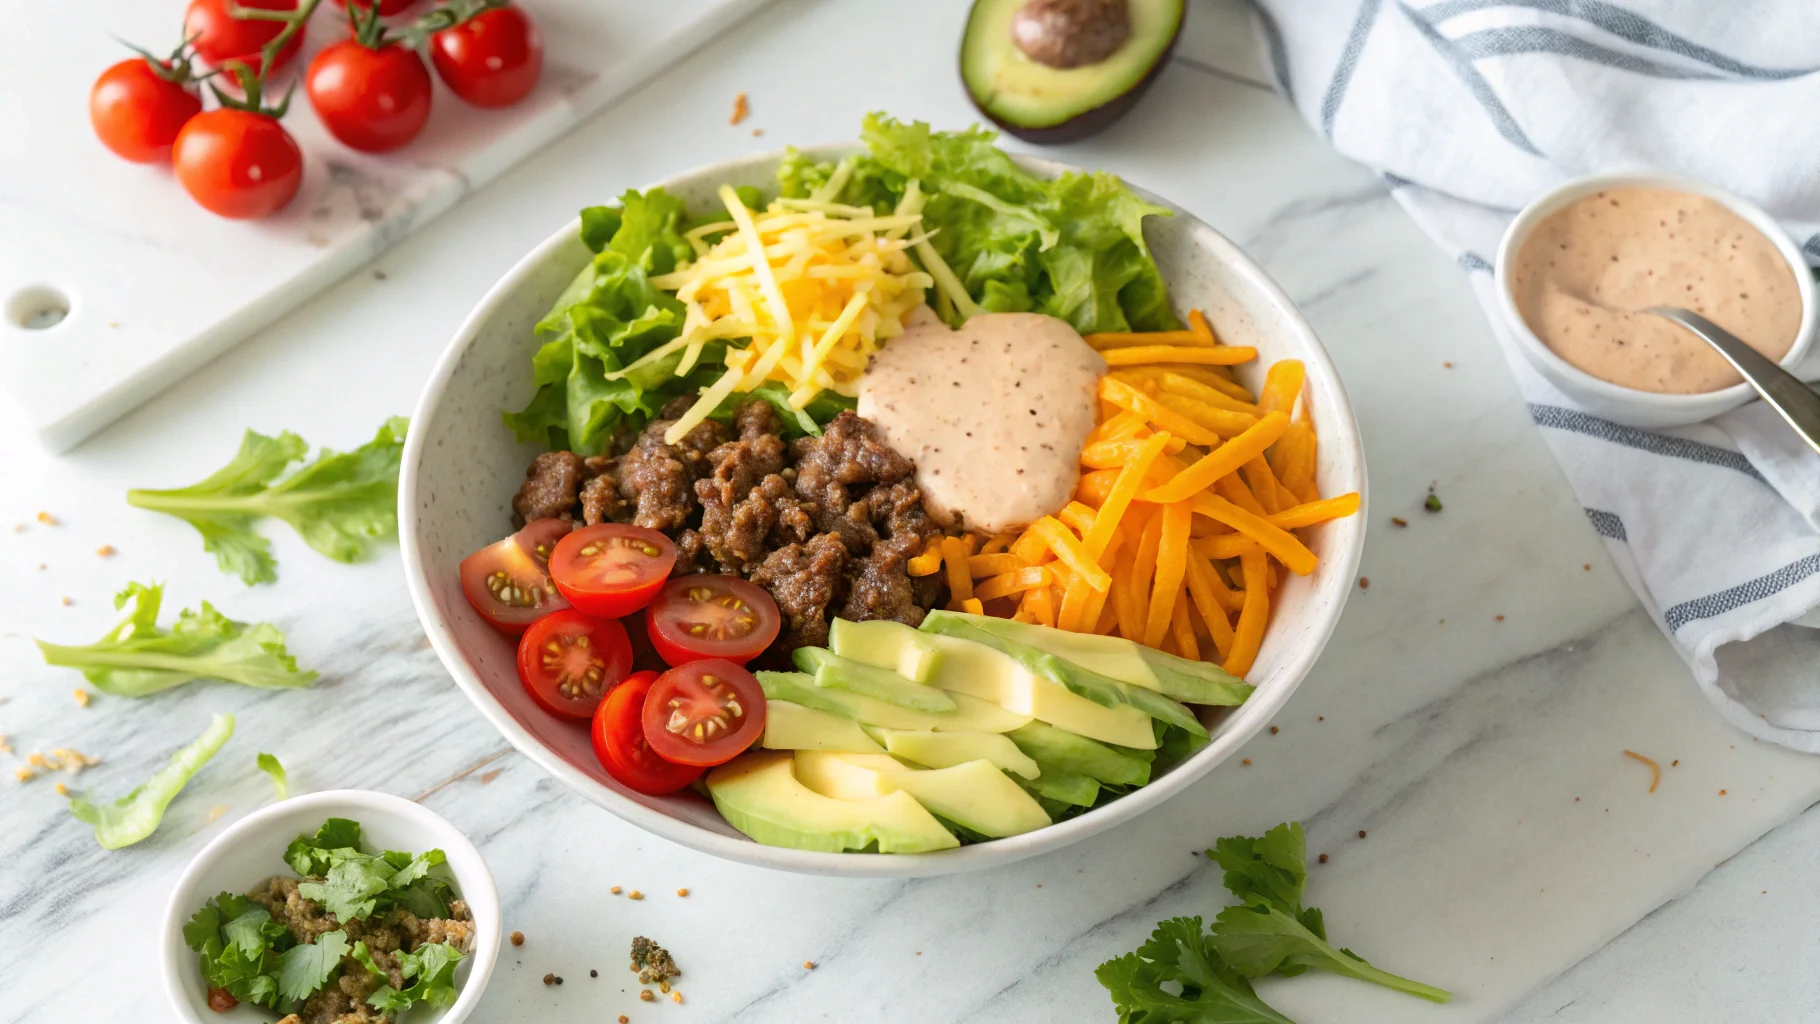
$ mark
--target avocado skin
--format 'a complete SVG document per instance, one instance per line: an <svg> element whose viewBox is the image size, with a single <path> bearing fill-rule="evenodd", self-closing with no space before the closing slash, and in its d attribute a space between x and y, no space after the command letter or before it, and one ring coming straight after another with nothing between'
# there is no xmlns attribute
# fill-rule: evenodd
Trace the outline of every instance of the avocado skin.
<svg viewBox="0 0 1820 1024"><path fill-rule="evenodd" d="M970 10L956 64L967 97L980 113L1003 131L1027 142L1039 145L1058 145L1086 138L1105 130L1127 113L1147 91L1169 61L1181 36L1189 5L1184 0L1175 30L1142 78L1122 93L1098 106L1082 112L1058 124L1040 127L1027 126L995 113L969 86L966 76L966 37L975 24ZM975 8L991 0L974 0Z"/></svg>

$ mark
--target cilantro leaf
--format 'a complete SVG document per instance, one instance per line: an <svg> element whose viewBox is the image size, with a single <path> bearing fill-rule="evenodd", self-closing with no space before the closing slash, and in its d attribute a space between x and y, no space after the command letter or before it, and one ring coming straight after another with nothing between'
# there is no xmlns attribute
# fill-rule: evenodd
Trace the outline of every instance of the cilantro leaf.
<svg viewBox="0 0 1820 1024"><path fill-rule="evenodd" d="M273 781L277 800L282 801L288 797L288 776L283 766L276 756L269 753L262 752L257 755L256 762L260 770L266 773Z"/></svg>
<svg viewBox="0 0 1820 1024"><path fill-rule="evenodd" d="M216 900L211 900L198 910L182 928L182 932L186 945L194 951L203 952L211 942L215 943L217 952L222 944L218 933L222 923L222 916L216 906L216 901L230 896L224 891Z"/></svg>
<svg viewBox="0 0 1820 1024"><path fill-rule="evenodd" d="M453 889L447 882L431 877L423 877L403 887L395 887L386 895L397 906L422 919L447 918L450 912L449 903L453 896Z"/></svg>
<svg viewBox="0 0 1820 1024"><path fill-rule="evenodd" d="M426 877L430 868L446 863L446 856L441 849L432 849L413 856L407 853L401 854L396 851L386 851L385 856L389 863L396 857L406 858L405 864L399 866L390 883L392 887L404 887Z"/></svg>
<svg viewBox="0 0 1820 1024"><path fill-rule="evenodd" d="M395 870L381 857L365 854L350 848L331 852L332 863L323 882L301 882L298 887L299 894L322 905L342 922L369 917L377 907L377 898L389 888Z"/></svg>
<svg viewBox="0 0 1820 1024"><path fill-rule="evenodd" d="M242 953L250 959L257 959L268 945L280 934L284 934L289 931L273 920L268 910L262 906L255 906L223 924L222 933L226 944L239 947Z"/></svg>
<svg viewBox="0 0 1820 1024"><path fill-rule="evenodd" d="M321 933L313 943L302 943L287 950L278 957L277 989L280 995L289 1000L303 1000L322 988L339 967L342 958L350 949L344 930L335 930Z"/></svg>
<svg viewBox="0 0 1820 1024"><path fill-rule="evenodd" d="M314 671L301 671L286 648L283 633L270 623L248 624L226 618L205 600L199 610L184 610L169 631L157 626L164 585L131 583L114 598L117 609L131 602L134 609L102 639L91 645L68 646L36 641L47 664L79 669L87 680L102 691L115 696L141 697L198 679L216 679L264 688L309 686L318 677Z"/></svg>
<svg viewBox="0 0 1820 1024"><path fill-rule="evenodd" d="M339 561L354 562L365 556L372 540L396 535L397 480L407 420L397 417L387 420L370 443L345 454L323 449L316 459L283 480L278 479L290 464L307 456L306 442L288 431L274 438L248 430L234 459L209 477L184 489L128 491L128 504L177 516L191 523L203 537L204 549L216 555L219 567L251 584L276 581L276 573L269 542L252 529L255 521L271 516L286 521L316 550Z"/></svg>
<svg viewBox="0 0 1820 1024"><path fill-rule="evenodd" d="M368 1004L388 1014L405 1009L418 1002L425 1002L434 1007L446 1007L456 999L454 972L463 955L447 943L423 944L411 951L396 954L403 978L408 981L415 979L414 983L402 990L385 985L368 997Z"/></svg>
<svg viewBox="0 0 1820 1024"><path fill-rule="evenodd" d="M106 849L117 849L143 840L156 830L166 808L190 780L212 757L234 732L234 717L217 713L206 731L174 755L169 762L146 782L115 802L98 806L82 798L70 798L70 811L77 819L92 825L97 842Z"/></svg>
<svg viewBox="0 0 1820 1024"><path fill-rule="evenodd" d="M1232 968L1246 977L1259 977L1274 971L1290 976L1312 969L1342 974L1442 1004L1452 999L1450 992L1382 971L1349 950L1337 949L1327 941L1321 911L1301 906L1306 875L1305 838L1299 822L1274 827L1262 837L1229 837L1218 841L1206 855L1225 869L1224 885L1243 902L1241 906L1225 908L1216 918L1212 945Z"/></svg>
<svg viewBox="0 0 1820 1024"><path fill-rule="evenodd" d="M285 855L285 862L301 876L320 876L326 874L331 864L330 851L346 849L358 850L361 843L361 830L358 822L341 818L327 818L314 835L299 835L288 846Z"/></svg>
<svg viewBox="0 0 1820 1024"><path fill-rule="evenodd" d="M1257 997L1248 980L1224 964L1205 933L1199 916L1162 921L1150 937L1137 951L1107 961L1096 970L1096 977L1108 989L1122 1024L1294 1024ZM1163 987L1170 982L1180 989L1179 995Z"/></svg>

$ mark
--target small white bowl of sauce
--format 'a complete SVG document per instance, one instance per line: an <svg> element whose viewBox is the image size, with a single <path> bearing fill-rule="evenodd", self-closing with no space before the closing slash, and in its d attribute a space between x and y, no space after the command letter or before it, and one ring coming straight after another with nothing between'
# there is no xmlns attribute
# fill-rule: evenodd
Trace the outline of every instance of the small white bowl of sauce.
<svg viewBox="0 0 1820 1024"><path fill-rule="evenodd" d="M1498 249L1495 271L1498 303L1519 347L1543 376L1590 413L1625 425L1648 428L1690 424L1724 413L1752 398L1752 390L1708 343L1663 317L1640 312L1654 306L1680 306L1702 313L1793 373L1809 354L1815 334L1817 311L1812 275L1798 247L1767 212L1703 181L1666 174L1620 173L1576 178L1534 200L1512 221Z"/></svg>

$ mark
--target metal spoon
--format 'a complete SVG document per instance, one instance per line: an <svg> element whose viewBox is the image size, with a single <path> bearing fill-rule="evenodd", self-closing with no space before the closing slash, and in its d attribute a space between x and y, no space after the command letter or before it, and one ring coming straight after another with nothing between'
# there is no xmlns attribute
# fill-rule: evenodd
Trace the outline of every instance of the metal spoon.
<svg viewBox="0 0 1820 1024"><path fill-rule="evenodd" d="M1814 450L1820 454L1820 396L1800 380L1729 332L1696 313L1680 307L1655 307L1643 311L1673 320L1703 339L1719 352Z"/></svg>

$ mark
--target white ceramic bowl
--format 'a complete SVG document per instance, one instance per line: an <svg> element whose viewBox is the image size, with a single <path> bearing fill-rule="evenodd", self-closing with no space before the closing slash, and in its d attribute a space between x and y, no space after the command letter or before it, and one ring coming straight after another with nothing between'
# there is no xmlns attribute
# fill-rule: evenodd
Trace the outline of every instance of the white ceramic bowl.
<svg viewBox="0 0 1820 1024"><path fill-rule="evenodd" d="M773 848L751 842L722 820L710 803L690 793L656 798L635 793L614 782L596 762L584 727L546 714L530 701L516 677L513 642L487 626L464 599L456 571L462 557L510 532L510 502L538 448L516 443L500 421L501 410L521 408L531 395L532 327L589 257L571 221L528 255L485 296L455 336L426 386L406 442L400 484L400 531L408 584L429 640L459 686L513 745L576 792L638 826L692 848L737 861L809 873L858 876L932 875L1002 864L1066 845L1135 817L1203 776L1267 724L1308 672L1330 636L1352 587L1365 534L1365 512L1306 531L1321 564L1309 578L1291 576L1281 591L1252 679L1258 688L1245 706L1210 718L1213 740L1185 763L1134 793L1088 813L1031 833L936 853L910 855L836 854ZM1146 236L1168 281L1177 310L1202 307L1227 343L1257 346L1263 366L1283 357L1306 363L1307 399L1320 438L1317 480L1323 495L1365 490L1365 469L1357 425L1335 369L1314 333L1281 290L1234 244L1178 207L1173 218L1149 218ZM697 209L708 208L720 183L771 185L779 152L714 165L659 183ZM1019 163L1036 174L1053 175L1068 169L1052 162L1019 156ZM1257 362L1238 369L1248 386L1259 387L1264 369ZM810 149L817 158L839 158L855 146Z"/></svg>
<svg viewBox="0 0 1820 1024"><path fill-rule="evenodd" d="M1653 393L1616 385L1586 373L1557 355L1533 332L1517 308L1510 280L1515 258L1532 230L1550 215L1578 199L1606 189L1632 187L1669 189L1707 197L1727 207L1768 238L1789 265L1803 300L1798 334L1780 365L1810 380L1816 369L1803 366L1815 337L1817 310L1812 274L1799 248L1775 220L1758 207L1711 184L1695 179L1664 173L1630 172L1595 175L1570 180L1529 203L1510 224L1497 250L1494 277L1499 309L1520 350L1542 375L1587 412L1624 425L1649 428L1684 425L1704 421L1732 409L1754 397L1754 391L1744 382L1716 391L1686 395Z"/></svg>
<svg viewBox="0 0 1820 1024"><path fill-rule="evenodd" d="M404 1014L405 1024L454 1024L467 1019L478 1002L496 962L502 932L501 910L495 882L482 856L465 835L443 817L409 800L367 790L334 790L298 796L261 809L223 831L194 858L179 879L167 903L160 939L165 988L176 1020L188 1024L229 1024L273 1021L277 1014L245 1003L224 1014L207 1007L207 987L199 969L197 955L183 942L182 927L206 901L223 891L244 894L266 878L291 872L282 859L287 846L298 834L313 833L329 817L349 818L361 824L364 844L370 852L387 849L417 852L439 847L448 861L431 872L449 882L470 908L475 925L472 949L457 965L457 1000L445 1011L416 1007Z"/></svg>

